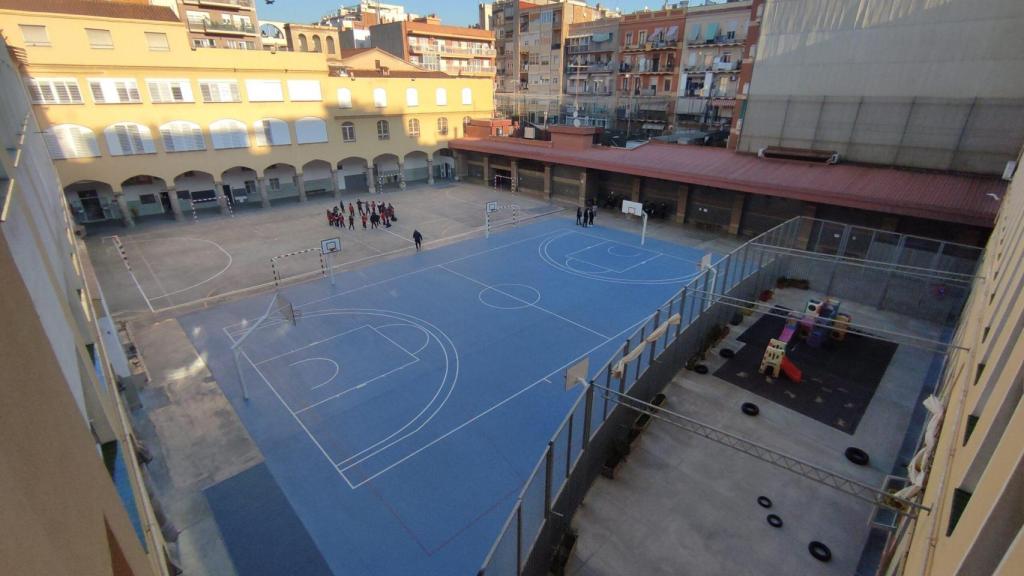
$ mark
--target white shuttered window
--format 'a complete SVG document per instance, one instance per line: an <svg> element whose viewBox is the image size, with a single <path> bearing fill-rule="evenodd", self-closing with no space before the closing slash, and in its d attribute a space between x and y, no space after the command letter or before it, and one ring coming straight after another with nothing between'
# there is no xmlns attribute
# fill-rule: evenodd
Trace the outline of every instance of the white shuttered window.
<svg viewBox="0 0 1024 576"><path fill-rule="evenodd" d="M379 108L383 108L387 106L387 94L384 88L374 88L373 91L374 106Z"/></svg>
<svg viewBox="0 0 1024 576"><path fill-rule="evenodd" d="M226 119L216 121L210 124L210 129L211 139L214 149L223 149L244 148L248 148L248 135L246 125L236 120Z"/></svg>
<svg viewBox="0 0 1024 576"><path fill-rule="evenodd" d="M68 124L49 127L44 133L44 140L52 159L64 159L96 157L100 156L98 143L93 132L89 129L83 126Z"/></svg>
<svg viewBox="0 0 1024 576"><path fill-rule="evenodd" d="M199 80L200 91L204 102L241 102L238 82L233 80Z"/></svg>
<svg viewBox="0 0 1024 576"><path fill-rule="evenodd" d="M322 96L320 82L316 80L288 80L287 84L290 101L322 101Z"/></svg>
<svg viewBox="0 0 1024 576"><path fill-rule="evenodd" d="M316 143L328 142L326 123L322 119L313 117L299 118L295 124L297 144Z"/></svg>
<svg viewBox="0 0 1024 576"><path fill-rule="evenodd" d="M339 88L337 91L338 103L339 108L352 108L352 95L350 90L346 88Z"/></svg>
<svg viewBox="0 0 1024 576"><path fill-rule="evenodd" d="M147 79L146 81L150 96L153 103L171 103L194 102L190 81L182 79Z"/></svg>
<svg viewBox="0 0 1024 576"><path fill-rule="evenodd" d="M82 96L77 81L73 78L32 78L27 81L33 104L82 104Z"/></svg>
<svg viewBox="0 0 1024 576"><path fill-rule="evenodd" d="M135 79L104 79L88 79L91 92L95 103L102 104L135 103L141 103L141 97Z"/></svg>
<svg viewBox="0 0 1024 576"><path fill-rule="evenodd" d="M288 124L282 120L270 118L256 121L254 124L254 138L256 146L271 146L290 145L291 141Z"/></svg>
<svg viewBox="0 0 1024 576"><path fill-rule="evenodd" d="M108 126L104 131L110 154L114 156L149 154L157 152L149 128L140 124L128 122L124 122Z"/></svg>
<svg viewBox="0 0 1024 576"><path fill-rule="evenodd" d="M283 93L281 81L276 80L246 80L245 83L249 102L260 102L283 101Z"/></svg>
<svg viewBox="0 0 1024 576"><path fill-rule="evenodd" d="M205 150L206 146L200 126L194 123L185 121L174 121L160 126L161 138L163 142L164 148L167 152L176 152Z"/></svg>

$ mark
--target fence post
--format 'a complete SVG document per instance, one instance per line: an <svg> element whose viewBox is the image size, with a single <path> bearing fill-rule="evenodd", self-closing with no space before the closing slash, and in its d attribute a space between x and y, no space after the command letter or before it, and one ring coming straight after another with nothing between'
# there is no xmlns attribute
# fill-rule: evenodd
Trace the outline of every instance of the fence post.
<svg viewBox="0 0 1024 576"><path fill-rule="evenodd" d="M591 384L587 386L585 402L585 408L583 430L583 437L581 443L581 454L588 447L591 436L591 428L593 405L594 389L591 381Z"/></svg>
<svg viewBox="0 0 1024 576"><path fill-rule="evenodd" d="M606 392L602 394L603 402L603 411L602 424L607 420L608 408L608 393ZM611 386L612 364L613 363L609 362L606 371L606 380L605 387L610 390Z"/></svg>
<svg viewBox="0 0 1024 576"><path fill-rule="evenodd" d="M627 377L629 367L627 362L623 362L623 369L621 375L619 379L619 393L622 394L625 392L625 381ZM622 353L623 359L629 352L631 343L631 339L627 339L624 344Z"/></svg>
<svg viewBox="0 0 1024 576"><path fill-rule="evenodd" d="M689 325L689 318L684 318L686 301L688 292L687 291L687 286L685 286L681 289L679 297L680 303L679 307L680 319L680 323L676 325L675 334L675 339L678 339L684 325Z"/></svg>
<svg viewBox="0 0 1024 576"><path fill-rule="evenodd" d="M825 294L832 294L832 288L840 259L844 257L847 248L851 227L848 225L844 225L843 233L833 261L831 267L830 277Z"/></svg>
<svg viewBox="0 0 1024 576"><path fill-rule="evenodd" d="M672 317L672 312L675 302L675 296L669 302L669 304L666 317L666 321ZM667 328L664 335L663 344L663 352L668 349L669 341L669 331Z"/></svg>
<svg viewBox="0 0 1024 576"><path fill-rule="evenodd" d="M652 343L651 341L651 348L649 356L649 360L648 365L653 365L654 360L656 356L657 339L656 337ZM653 325L652 334L658 327L660 322L660 318L661 310L659 309L655 311L653 318Z"/></svg>
<svg viewBox="0 0 1024 576"><path fill-rule="evenodd" d="M517 560L516 575L518 576L522 574L523 561L522 554L523 553L522 546L522 500L517 501L516 518L516 542Z"/></svg>
<svg viewBox="0 0 1024 576"><path fill-rule="evenodd" d="M643 356L642 353L636 358L636 370L635 374L634 383L639 379L641 373ZM646 322L641 328L639 337L638 346L642 346L642 341L643 343L645 337L647 325L646 326Z"/></svg>
<svg viewBox="0 0 1024 576"><path fill-rule="evenodd" d="M574 420L574 414L570 414L567 424L567 442L566 465L565 478L568 479L571 471L572 457L572 444Z"/></svg>
<svg viewBox="0 0 1024 576"><path fill-rule="evenodd" d="M879 309L883 309L884 302L886 298L892 273L892 269L899 261L902 255L905 246L906 236L904 235L900 235L896 249L890 262L890 266L886 273L885 279L882 290L880 292L880 297L877 306Z"/></svg>
<svg viewBox="0 0 1024 576"><path fill-rule="evenodd" d="M551 500L552 494L553 466L553 441L549 441L545 457L545 481L544 504L544 517L546 521L549 518L552 504Z"/></svg>

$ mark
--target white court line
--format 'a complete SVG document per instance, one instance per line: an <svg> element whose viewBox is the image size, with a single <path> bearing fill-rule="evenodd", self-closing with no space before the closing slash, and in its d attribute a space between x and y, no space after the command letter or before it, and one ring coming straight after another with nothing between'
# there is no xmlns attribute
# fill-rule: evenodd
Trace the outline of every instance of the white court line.
<svg viewBox="0 0 1024 576"><path fill-rule="evenodd" d="M410 239L396 233L392 231L385 227L381 228L386 232L407 242L414 243L414 241Z"/></svg>
<svg viewBox="0 0 1024 576"><path fill-rule="evenodd" d="M350 486L354 489L358 488L369 482L457 432L538 385L543 382L550 382L549 378L559 373L595 351L608 344L618 337L634 329L642 323L649 321L649 315L621 331L605 341L551 372L540 379L518 391L445 433L354 485L349 482Z"/></svg>
<svg viewBox="0 0 1024 576"><path fill-rule="evenodd" d="M565 255L565 258L568 259L579 253L584 252L596 247L609 243L609 240L604 240L597 243L577 250ZM577 260L586 261L576 257Z"/></svg>
<svg viewBox="0 0 1024 576"><path fill-rule="evenodd" d="M141 244L136 247L139 255L147 269L150 273L163 295L156 298L165 298L169 296L167 291L153 269L148 260L145 256Z"/></svg>
<svg viewBox="0 0 1024 576"><path fill-rule="evenodd" d="M415 354L411 352L396 342L391 338L384 334L374 326L369 326L369 328L390 342L397 347L410 356L414 358L418 358Z"/></svg>
<svg viewBox="0 0 1024 576"><path fill-rule="evenodd" d="M646 264L657 258L663 255L660 253L655 253L654 255L640 262L621 270L618 270L617 273L624 273L629 271L633 269Z"/></svg>
<svg viewBox="0 0 1024 576"><path fill-rule="evenodd" d="M365 324L340 333L337 333L327 338L307 344L298 348L261 360L258 364L261 365L288 355L329 341L361 329L370 327L369 325ZM225 326L224 330L227 334L227 329Z"/></svg>
<svg viewBox="0 0 1024 576"><path fill-rule="evenodd" d="M694 261L681 257L648 248L641 248L646 251L656 253L669 258L696 265L699 265L700 261ZM590 238L597 239L601 239L600 237L577 231L570 231L569 233L576 234ZM631 248L636 248L635 246L616 240L607 240L607 242L617 244ZM687 248L696 250L696 248L684 245L681 245Z"/></svg>
<svg viewBox="0 0 1024 576"><path fill-rule="evenodd" d="M300 304L294 304L295 308L303 308L368 288L376 286L426 271L509 247L548 236L563 231L555 230L522 239L481 251L473 253L444 262L396 275L391 277L336 293ZM225 330L244 324L245 320L225 326ZM402 248L387 254L409 249ZM351 265L359 260L346 263ZM366 257L375 258L376 256Z"/></svg>
<svg viewBox="0 0 1024 576"><path fill-rule="evenodd" d="M613 269L598 265L583 259L574 257L569 257L567 256L565 260L567 267L578 272L585 273L589 272L582 271L567 264L571 261L575 261L580 262L585 264L599 269L596 273L613 273L617 272Z"/></svg>
<svg viewBox="0 0 1024 576"><path fill-rule="evenodd" d="M280 395L265 376L252 361L243 349L241 353L260 376L280 402L302 429L327 460L333 464L333 461L323 447L297 415L288 406ZM334 466L335 470L351 489L355 489L355 487L343 473Z"/></svg>
<svg viewBox="0 0 1024 576"><path fill-rule="evenodd" d="M350 392L363 388L371 383L419 362L419 358L413 356L413 360L386 372L378 375L355 386L295 411L294 413L297 415L328 402L338 398ZM335 464L332 459L332 464Z"/></svg>
<svg viewBox="0 0 1024 576"><path fill-rule="evenodd" d="M340 367L337 362L331 359L322 357L312 357L304 359L289 364L289 367L316 360L330 362L334 368L334 373L327 379L315 386L311 387L311 390L315 390L333 381L340 372Z"/></svg>
<svg viewBox="0 0 1024 576"><path fill-rule="evenodd" d="M517 301L529 307L535 308L539 310L585 330L602 338L608 339L607 336L590 328L536 304L528 302L488 284L456 271L442 265L441 268L451 273Z"/></svg>
<svg viewBox="0 0 1024 576"><path fill-rule="evenodd" d="M174 236L156 239L146 239L138 240L132 239L132 242L139 244L161 240L184 240L200 242L204 242L211 244L227 256L228 262L222 269L211 276L199 282L183 288L169 292L165 291L165 295L156 299L161 299L191 290L209 282L215 279L227 271L233 263L233 258L229 252L216 242L201 238Z"/></svg>
<svg viewBox="0 0 1024 576"><path fill-rule="evenodd" d="M128 273L133 282L136 286L146 305L151 313L156 312L150 300L144 291L136 276L128 264L123 259L121 263L125 266ZM115 236L109 236L112 242ZM117 259L121 259L119 255ZM116 245L114 250L117 250Z"/></svg>
<svg viewBox="0 0 1024 576"><path fill-rule="evenodd" d="M401 327L410 327L415 328L425 335L427 337L424 344L414 352L410 354L415 356L422 352L425 348L429 346L431 339L431 335L426 330L419 326L414 324L404 324L397 323L391 324L382 325L376 328Z"/></svg>

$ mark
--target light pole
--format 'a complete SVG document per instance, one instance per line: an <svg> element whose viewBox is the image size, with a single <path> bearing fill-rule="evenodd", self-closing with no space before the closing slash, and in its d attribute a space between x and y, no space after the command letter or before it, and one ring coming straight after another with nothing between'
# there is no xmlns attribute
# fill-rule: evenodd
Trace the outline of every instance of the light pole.
<svg viewBox="0 0 1024 576"><path fill-rule="evenodd" d="M627 74L625 75L628 94L627 105L627 123L626 144L628 141L631 129L632 111L632 99L633 93L632 91L631 74Z"/></svg>

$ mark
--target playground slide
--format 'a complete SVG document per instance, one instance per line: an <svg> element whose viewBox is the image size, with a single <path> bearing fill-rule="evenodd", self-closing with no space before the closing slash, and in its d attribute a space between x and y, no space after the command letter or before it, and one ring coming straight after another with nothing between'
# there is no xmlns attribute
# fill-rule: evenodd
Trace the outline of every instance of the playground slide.
<svg viewBox="0 0 1024 576"><path fill-rule="evenodd" d="M802 371L786 357L784 356L780 365L781 372L789 379L795 383L800 383L802 380Z"/></svg>

